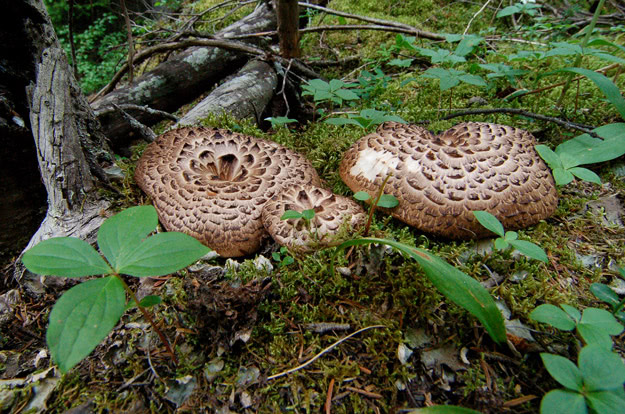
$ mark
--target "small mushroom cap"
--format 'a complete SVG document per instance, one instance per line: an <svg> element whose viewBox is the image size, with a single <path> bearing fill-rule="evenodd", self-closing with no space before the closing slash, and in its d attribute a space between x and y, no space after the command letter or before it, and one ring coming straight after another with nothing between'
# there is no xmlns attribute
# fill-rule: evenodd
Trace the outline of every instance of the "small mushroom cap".
<svg viewBox="0 0 625 414"><path fill-rule="evenodd" d="M384 189L385 193L394 195L399 201L399 206L387 211L395 217L423 231L454 239L478 238L493 235L478 223L471 211L488 211L497 217L506 229L512 230L532 225L552 214L558 203L556 187L549 169L534 149L535 139L529 132L512 127L488 123L462 123L436 136L427 130L418 126L388 122L380 126L377 131L360 139L346 152L340 166L340 177L354 191L366 191L374 197L387 175L392 174Z"/></svg>
<svg viewBox="0 0 625 414"><path fill-rule="evenodd" d="M262 213L263 224L271 236L281 245L303 252L339 244L342 240L337 238L340 229L347 222L348 228L356 228L364 224L367 216L361 206L353 200L343 196L337 195L326 189L311 185L296 185L275 196L264 205ZM305 218L282 220L282 215L288 210L301 211L314 209L315 213L308 228Z"/></svg>
<svg viewBox="0 0 625 414"><path fill-rule="evenodd" d="M276 143L224 130L199 127L174 129L162 135L149 145L138 162L135 174L136 183L151 197L163 226L170 231L179 231L191 235L224 257L236 257L252 253L259 248L263 237L268 236L261 222L261 210L266 201L283 190L299 183L320 184L319 178L314 168L304 157Z"/></svg>

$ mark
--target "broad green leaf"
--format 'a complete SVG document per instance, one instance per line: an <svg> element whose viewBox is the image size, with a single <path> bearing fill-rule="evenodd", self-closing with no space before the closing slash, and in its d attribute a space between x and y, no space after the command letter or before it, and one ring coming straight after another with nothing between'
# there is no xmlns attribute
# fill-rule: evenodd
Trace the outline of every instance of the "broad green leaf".
<svg viewBox="0 0 625 414"><path fill-rule="evenodd" d="M570 390L557 389L549 392L544 396L541 402L540 411L541 414L587 414L588 410L583 395Z"/></svg>
<svg viewBox="0 0 625 414"><path fill-rule="evenodd" d="M494 244L495 248L501 251L503 251L509 248L510 245L509 244L504 238L500 237L495 239Z"/></svg>
<svg viewBox="0 0 625 414"><path fill-rule="evenodd" d="M332 125L336 125L338 126L350 124L355 125L362 127L362 125L355 120L351 118L329 118L324 121L324 122Z"/></svg>
<svg viewBox="0 0 625 414"><path fill-rule="evenodd" d="M574 167L567 170L578 178L592 183L601 184L601 179L597 174L590 170L585 168L577 167Z"/></svg>
<svg viewBox="0 0 625 414"><path fill-rule="evenodd" d="M618 295L608 286L604 284L598 283L594 283L590 286L590 290L597 298L606 303L611 307L615 307L620 303L620 299Z"/></svg>
<svg viewBox="0 0 625 414"><path fill-rule="evenodd" d="M490 213L485 211L473 211L474 215L481 225L492 232L502 237L505 235L504 228L500 221L496 217Z"/></svg>
<svg viewBox="0 0 625 414"><path fill-rule="evenodd" d="M560 306L577 324L581 319L581 314L578 309L569 305L565 304L561 304Z"/></svg>
<svg viewBox="0 0 625 414"><path fill-rule="evenodd" d="M24 253L22 261L27 269L32 272L43 275L61 276L68 277L78 277L101 274L109 274L114 272L106 262L93 247L86 242L80 239L71 237L57 237L44 240Z"/></svg>
<svg viewBox="0 0 625 414"><path fill-rule="evenodd" d="M126 274L139 277L148 276L159 276L168 274L181 269L193 263L209 252L211 250L192 237L182 233L173 232L155 234L144 241L132 252L121 260L117 271L121 274Z"/></svg>
<svg viewBox="0 0 625 414"><path fill-rule="evenodd" d="M297 219L302 218L302 213L299 212L294 210L286 210L283 214L280 219L283 220L293 219Z"/></svg>
<svg viewBox="0 0 625 414"><path fill-rule="evenodd" d="M593 130L598 135L604 140L594 138L587 134L580 135L559 145L555 151L561 158L563 162L563 168L570 168L580 165L603 162L617 158L625 153L625 123L615 123L602 126Z"/></svg>
<svg viewBox="0 0 625 414"><path fill-rule="evenodd" d="M625 413L625 390L621 387L617 389L606 391L600 391L590 392L586 394L588 405L598 414L604 414Z"/></svg>
<svg viewBox="0 0 625 414"><path fill-rule="evenodd" d="M285 124L297 122L297 120L282 116L278 117L269 117L265 118L265 120L270 121L273 127L274 126L278 126L285 125Z"/></svg>
<svg viewBox="0 0 625 414"><path fill-rule="evenodd" d="M518 233L514 231L506 231L505 234L504 238L507 242L514 241L518 239Z"/></svg>
<svg viewBox="0 0 625 414"><path fill-rule="evenodd" d="M442 92L443 91L450 89L456 86L460 83L459 78L454 76L449 76L451 77L446 77L440 78L439 84L439 88Z"/></svg>
<svg viewBox="0 0 625 414"><path fill-rule="evenodd" d="M414 60L415 59L402 59L396 58L388 62L388 65L406 68L410 66Z"/></svg>
<svg viewBox="0 0 625 414"><path fill-rule="evenodd" d="M359 99L359 96L354 92L350 90L346 89L339 89L334 92L335 94L344 100L355 100Z"/></svg>
<svg viewBox="0 0 625 414"><path fill-rule="evenodd" d="M360 201L366 201L370 199L371 197L367 192L363 191L358 191L352 196L356 199Z"/></svg>
<svg viewBox="0 0 625 414"><path fill-rule="evenodd" d="M162 299L160 296L156 295L150 295L146 296L139 302L142 307L151 307L156 305L162 303ZM132 309L132 308L136 307L136 303L134 301L130 301L126 306L126 310Z"/></svg>
<svg viewBox="0 0 625 414"><path fill-rule="evenodd" d="M532 242L521 240L508 240L509 243L516 249L523 254L531 258L547 263L549 262L548 257L544 250L540 247Z"/></svg>
<svg viewBox="0 0 625 414"><path fill-rule="evenodd" d="M125 310L125 293L123 285L119 278L115 276L111 276L103 278L92 279L75 286L64 293L55 304L50 314L46 337L52 358L59 366L62 372L66 372L91 353L96 346L107 336L117 323Z"/></svg>
<svg viewBox="0 0 625 414"><path fill-rule="evenodd" d="M392 208L396 207L399 203L398 199L394 196L389 194L382 194L380 198L377 203L377 206L384 208Z"/></svg>
<svg viewBox="0 0 625 414"><path fill-rule="evenodd" d="M557 185L561 186L569 184L570 182L574 180L574 178L573 174L568 171L561 168L554 168L552 171L554 178L555 181Z"/></svg>
<svg viewBox="0 0 625 414"><path fill-rule="evenodd" d="M307 220L312 220L315 216L315 210L313 209L309 209L302 211L302 217Z"/></svg>
<svg viewBox="0 0 625 414"><path fill-rule="evenodd" d="M599 327L607 333L611 335L618 335L623 332L624 328L614 317L612 313L603 309L595 308L586 308L583 312L580 323L589 324Z"/></svg>
<svg viewBox="0 0 625 414"><path fill-rule="evenodd" d="M587 391L603 391L612 390L618 388L622 389L625 378L625 366L619 355L597 345L588 345L581 350L579 355L578 362L579 368Z"/></svg>
<svg viewBox="0 0 625 414"><path fill-rule="evenodd" d="M571 331L575 329L576 325L575 321L565 312L561 309L551 304L543 304L534 309L530 314L530 318L536 321L548 324L560 330Z"/></svg>
<svg viewBox="0 0 625 414"><path fill-rule="evenodd" d="M613 343L611 336L600 327L589 324L585 324L579 323L577 326L577 331L578 333L587 345L596 345L608 350L612 349Z"/></svg>
<svg viewBox="0 0 625 414"><path fill-rule="evenodd" d="M155 208L150 205L129 208L105 220L99 229L97 238L99 247L101 251L113 267L117 267L119 259L130 251L135 249L140 242L156 229L158 222L158 217Z"/></svg>
<svg viewBox="0 0 625 414"><path fill-rule="evenodd" d="M517 6L515 5L511 5L513 6L508 6L498 12L496 16L498 18L500 18L512 15L521 11L521 9Z"/></svg>
<svg viewBox="0 0 625 414"><path fill-rule="evenodd" d="M552 377L562 385L568 389L580 391L583 389L583 378L579 368L570 360L562 356L546 353L541 353L540 355L545 367Z"/></svg>
<svg viewBox="0 0 625 414"><path fill-rule="evenodd" d="M320 79L313 79L309 81L308 80L308 85L317 90L321 90L328 91L330 90L330 84Z"/></svg>
<svg viewBox="0 0 625 414"><path fill-rule="evenodd" d="M329 82L329 87L331 91L336 92L342 88L346 85L345 82L344 82L339 79L331 79Z"/></svg>
<svg viewBox="0 0 625 414"><path fill-rule="evenodd" d="M388 245L397 249L417 261L428 278L440 292L453 302L467 310L481 322L493 340L498 343L504 343L506 339L506 332L502 316L493 299L480 283L428 251L390 240L374 238L362 238L347 241L337 247L337 252L351 246L376 243Z"/></svg>
<svg viewBox="0 0 625 414"><path fill-rule="evenodd" d="M415 410L409 412L409 414L480 414L480 412L470 409L462 407L449 405L436 405L438 406L433 406L415 409Z"/></svg>
<svg viewBox="0 0 625 414"><path fill-rule="evenodd" d="M619 49L623 52L625 52L625 47L608 41L604 39L600 38L590 40L587 44L587 46L608 46Z"/></svg>
<svg viewBox="0 0 625 414"><path fill-rule="evenodd" d="M477 75L467 74L463 74L459 76L459 79L463 82L473 85L478 86L485 86L488 84L487 83L484 79Z"/></svg>
<svg viewBox="0 0 625 414"><path fill-rule="evenodd" d="M609 101L617 110L623 119L625 119L625 101L618 87L608 78L604 75L584 68L572 67L574 68L567 68L561 69L558 71L570 72L582 75L594 82L596 86L600 89Z"/></svg>
<svg viewBox="0 0 625 414"><path fill-rule="evenodd" d="M563 168L563 165L559 155L555 152L545 145L535 145L535 149L543 160L553 169L558 168Z"/></svg>
<svg viewBox="0 0 625 414"><path fill-rule="evenodd" d="M475 48L478 45L485 39L479 36L473 35L463 35L462 39L456 48L454 52L455 55L464 57L471 53Z"/></svg>

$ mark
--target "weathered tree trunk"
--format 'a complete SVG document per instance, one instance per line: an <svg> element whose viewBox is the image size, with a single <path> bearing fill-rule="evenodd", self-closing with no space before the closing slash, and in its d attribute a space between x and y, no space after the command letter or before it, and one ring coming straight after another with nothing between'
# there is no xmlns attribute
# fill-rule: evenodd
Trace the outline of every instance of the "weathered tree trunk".
<svg viewBox="0 0 625 414"><path fill-rule="evenodd" d="M216 88L204 99L179 120L177 126L190 125L196 125L203 118L211 114L218 114L227 113L238 119L244 119L250 117L258 118L264 111L274 94L277 86L277 74L269 64L254 59L247 64L231 79Z"/></svg>
<svg viewBox="0 0 625 414"><path fill-rule="evenodd" d="M278 17L278 31L280 50L280 54L282 57L287 59L300 57L299 38L299 8L297 0L279 0L277 13Z"/></svg>
<svg viewBox="0 0 625 414"><path fill-rule="evenodd" d="M214 47L192 47L162 63L152 70L137 78L133 84L118 89L95 101L92 106L95 111L99 112L113 104L122 105L127 104L146 105L152 108L171 112L194 99L225 77L234 73L247 62L247 57L241 54ZM246 33L275 30L276 26L276 17L271 2L263 2L249 15L219 32L215 35L226 38ZM113 147L126 145L132 135L132 129L119 113L107 111L99 117L106 135L111 140ZM146 112L136 111L128 111L134 118L147 125L155 123L159 118Z"/></svg>
<svg viewBox="0 0 625 414"><path fill-rule="evenodd" d="M11 19L20 19L22 27L21 46L27 59L27 85L21 93L29 114L30 128L35 145L40 174L48 196L48 209L44 220L30 242L28 248L43 239L56 236L73 236L88 238L94 235L103 219L101 211L107 208L108 203L96 197L96 175L103 176L99 161L108 157L103 136L94 115L82 94L69 66L64 52L59 43L42 0L16 0L10 3L16 13L8 13Z"/></svg>

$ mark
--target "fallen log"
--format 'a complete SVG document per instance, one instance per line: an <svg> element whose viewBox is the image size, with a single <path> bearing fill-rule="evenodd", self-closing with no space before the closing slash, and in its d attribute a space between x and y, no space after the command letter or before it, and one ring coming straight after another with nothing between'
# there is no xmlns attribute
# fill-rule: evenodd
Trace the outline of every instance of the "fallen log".
<svg viewBox="0 0 625 414"><path fill-rule="evenodd" d="M176 126L197 125L200 120L211 114L220 114L227 113L238 119L243 119L252 117L256 120L261 115L273 96L277 86L277 74L270 65L262 61L252 60L247 64L232 78L218 87L180 119Z"/></svg>
<svg viewBox="0 0 625 414"><path fill-rule="evenodd" d="M104 132L115 149L125 146L133 137L133 130L120 112L104 110L115 105L121 106L129 104L147 106L154 109L170 112L191 101L210 88L218 81L234 73L246 63L247 58L244 54L214 47L191 47L160 64L154 69L137 78L134 83L115 90L92 103L94 111L101 114L98 118L102 124ZM276 29L276 16L271 2L263 2L249 15L215 34L221 38L227 38L243 34ZM128 113L139 122L149 126L162 118L148 112L129 109Z"/></svg>

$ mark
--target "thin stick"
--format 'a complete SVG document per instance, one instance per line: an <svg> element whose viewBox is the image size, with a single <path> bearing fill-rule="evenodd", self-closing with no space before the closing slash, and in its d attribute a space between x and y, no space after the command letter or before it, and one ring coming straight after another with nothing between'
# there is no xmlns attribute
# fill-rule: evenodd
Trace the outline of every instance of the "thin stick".
<svg viewBox="0 0 625 414"><path fill-rule="evenodd" d="M326 399L324 408L325 410L325 414L331 414L332 395L335 381L334 378L332 378L329 385Z"/></svg>
<svg viewBox="0 0 625 414"><path fill-rule="evenodd" d="M327 347L319 353L303 364L296 367L279 373L268 377L267 380L272 380L297 371L306 367L321 357L321 356L330 351L339 345L343 342L360 333L370 329L379 328L385 328L385 325L373 325L361 329L337 341L331 345Z"/></svg>
<svg viewBox="0 0 625 414"><path fill-rule="evenodd" d="M127 8L125 2L125 0L121 0L121 5L124 17L127 32L128 48L128 57L127 61L129 78L127 83L132 84L134 76L134 67L133 63L134 49L134 45L131 26L130 20Z"/></svg>
<svg viewBox="0 0 625 414"><path fill-rule="evenodd" d="M514 108L496 108L492 109L472 109L454 113L441 118L442 120L446 120L462 116L480 114L505 113L518 115L554 123L564 127L577 130L586 133L595 138L602 139L592 130L596 127L582 125L556 118L530 112Z"/></svg>
<svg viewBox="0 0 625 414"><path fill-rule="evenodd" d="M384 25L324 25L322 26L317 26L301 29L299 30L299 34L306 33L330 31L363 30L384 31L396 33L414 34L416 29ZM232 36L228 39L242 39L256 37L274 36L277 35L277 31L264 31L266 32L261 32Z"/></svg>
<svg viewBox="0 0 625 414"><path fill-rule="evenodd" d="M492 0L487 0L485 4L475 13L469 21L463 33L463 35L466 35L472 23L477 16L482 13L482 12L488 5L491 1Z"/></svg>

